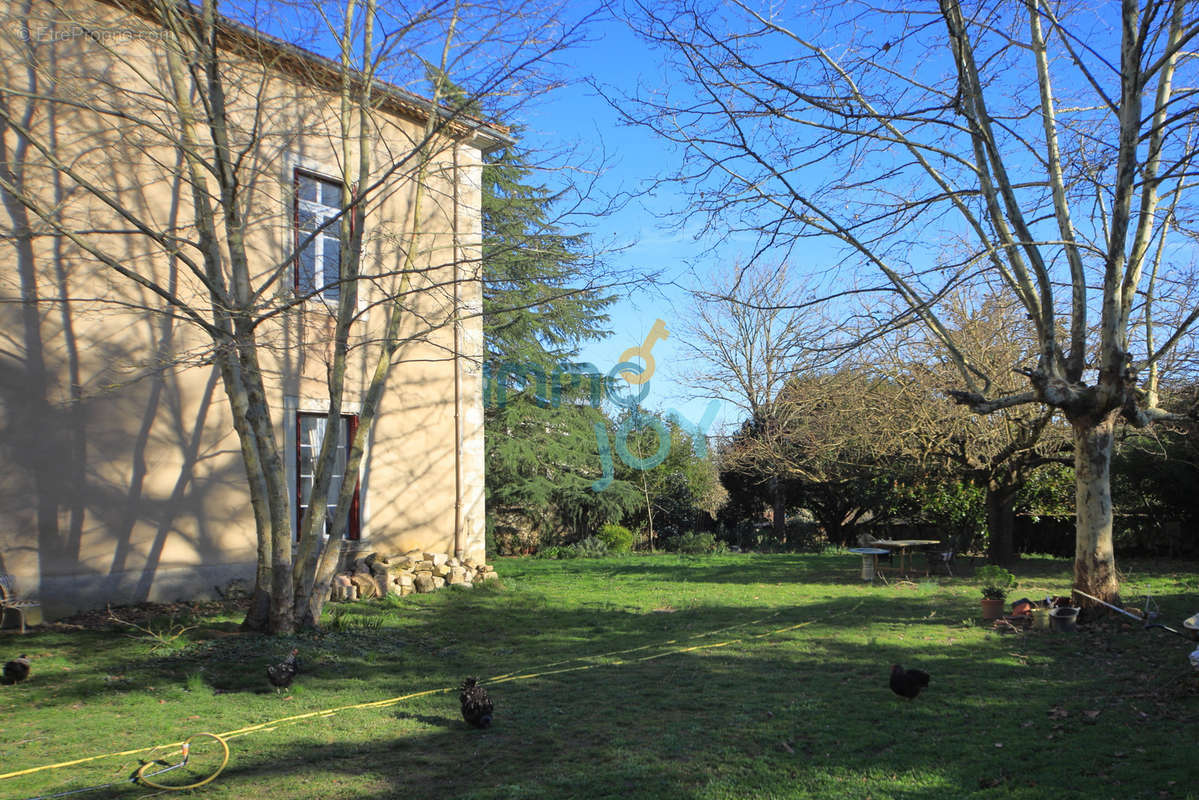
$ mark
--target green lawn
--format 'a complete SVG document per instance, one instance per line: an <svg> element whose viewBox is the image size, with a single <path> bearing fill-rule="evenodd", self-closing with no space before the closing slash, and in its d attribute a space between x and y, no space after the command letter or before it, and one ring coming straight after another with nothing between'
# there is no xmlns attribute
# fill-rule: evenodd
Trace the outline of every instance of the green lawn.
<svg viewBox="0 0 1199 800"><path fill-rule="evenodd" d="M502 585L354 605L322 636L277 640L231 634L235 617L205 619L167 647L135 632L48 631L0 637L0 660L28 651L35 673L27 683L0 688L0 773L181 740L192 733L256 729L230 737L231 758L224 772L193 795L216 798L742 798L1195 798L1199 687L1185 656L1196 645L1161 631L1144 631L1124 617L1075 634L998 634L980 624L977 586L967 577L872 587L858 581L858 557L848 554L818 555L639 556L574 561L498 560ZM1138 606L1150 590L1171 625L1199 610L1199 564L1125 562L1125 601ZM118 756L0 781L0 798L34 797L128 778L144 755ZM432 693L385 705L277 722L311 712L452 687L470 674L485 678L496 704L495 725L483 731L467 728L458 713L456 691ZM1021 584L1008 599L1062 592L1069 586L1069 562L1033 558L1015 569ZM912 703L892 695L886 683L894 662L929 670L932 685ZM289 693L268 692L264 668L295 645L305 668ZM215 744L198 742L189 769L165 773L158 780L190 782L216 762ZM78 797L143 797L153 791L127 783ZM175 748L154 754L177 762Z"/></svg>

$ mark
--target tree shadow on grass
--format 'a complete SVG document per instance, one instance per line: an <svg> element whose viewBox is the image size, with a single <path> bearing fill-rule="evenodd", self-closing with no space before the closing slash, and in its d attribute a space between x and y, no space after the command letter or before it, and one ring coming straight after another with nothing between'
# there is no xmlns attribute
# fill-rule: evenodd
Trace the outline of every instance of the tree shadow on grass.
<svg viewBox="0 0 1199 800"><path fill-rule="evenodd" d="M1020 648L1014 639L911 648L895 635L847 642L798 630L718 648L684 651L645 661L632 657L580 671L549 674L489 686L496 703L496 724L481 732L462 722L453 691L415 699L393 710L368 709L315 719L234 740L231 764L204 796L233 798L266 792L285 797L554 798L872 797L877 798L1046 797L1109 797L1117 780L1119 797L1156 796L1185 777L1189 740L1179 734L1195 719L1181 714L1155 725L1139 721L1139 698L1116 698L1102 676L1086 674L1078 640L1045 637L1039 644L1074 645L1043 653L1030 639L1023 648L1026 663L1008 654ZM913 702L895 697L887 687L887 670L893 660L927 668L933 683ZM1147 751L1130 759L1133 743ZM923 633L921 626L910 625L907 636ZM1063 762L1072 765L1063 781Z"/></svg>
<svg viewBox="0 0 1199 800"><path fill-rule="evenodd" d="M760 583L844 583L857 578L861 566L860 556L852 554L839 555L791 554L763 557L748 554L724 556L669 556L622 560L621 563L602 567L610 577L638 578L653 582L683 580L693 583L727 583L744 584L748 581ZM589 569L590 565L578 565L575 569L581 572Z"/></svg>
<svg viewBox="0 0 1199 800"><path fill-rule="evenodd" d="M590 674L566 674L495 686L496 724L483 732L469 728L457 717L453 694L412 703L418 710L394 713L367 710L339 718L322 718L233 741L230 765L204 795L217 798L269 793L277 797L542 798L873 797L877 798L1044 797L1045 786L1058 798L1104 797L1113 776L1122 781L1122 798L1161 790L1184 777L1185 765L1161 775L1132 770L1107 772L1099 762L1114 761L1131 736L1154 753L1149 766L1163 768L1171 758L1183 764L1187 747L1174 732L1139 725L1120 709L1104 706L1094 722L1084 715L1102 697L1082 681L1062 681L1056 688L1071 699L1036 692L1023 697L1014 686L1020 675L1018 666L974 662L962 655L923 660L933 674L932 686L913 703L892 696L886 686L886 663L896 652L861 645L823 648L806 656L783 648L766 657L752 651L687 653L648 663L595 668ZM1058 722L1048 713L1059 703L1070 708L1056 741L1046 742ZM1058 782L1062 759L1074 765L1069 787ZM111 796L140 796L145 790L131 788Z"/></svg>
<svg viewBox="0 0 1199 800"><path fill-rule="evenodd" d="M306 666L291 697L176 693L169 721L144 719L144 739L178 739L180 729L233 730L248 723L444 688L385 708L347 710L235 738L230 766L204 793L217 798L269 793L277 797L640 798L794 797L955 798L965 797L1070 798L1158 796L1185 785L1199 693L1187 687L1182 639L1120 626L1076 635L979 635L960 621L977 613L974 598L917 587L910 591L870 590L793 605L695 603L666 614L604 601L554 603L533 592L447 592L414 601L377 635L350 631L276 639L250 636L211 640L179 654L130 656L131 693L180 682L201 667L205 681L265 685L265 666L297 645ZM495 725L483 732L461 721L455 687L466 675L482 676L496 704ZM39 727L66 723L75 700L107 700L94 682L57 688L56 696L33 695ZM912 703L894 696L886 686L891 662L927 669L933 676L930 687ZM1163 610L1185 606L1194 597L1182 591L1160 596ZM142 795L131 787L114 796ZM121 659L119 646L104 658Z"/></svg>
<svg viewBox="0 0 1199 800"><path fill-rule="evenodd" d="M455 731L464 731L469 727L461 717L442 716L426 714L419 714L403 711L398 711L393 715L399 720L406 720L428 728L440 728Z"/></svg>
<svg viewBox="0 0 1199 800"><path fill-rule="evenodd" d="M429 675L441 675L456 686L466 675L495 676L599 654L643 650L649 655L671 640L677 647L698 646L800 624L811 626L809 630L838 638L858 630L865 643L915 625L927 635L942 637L965 619L977 617L977 600L959 593L915 587L909 592L867 589L847 596L788 607L695 602L663 614L601 600L557 608L540 596L524 593L453 592L405 611L364 605L356 614L385 616L391 625L372 632L353 630L283 638L243 635L205 639L171 652L149 653L146 641L133 643L121 636L109 641L99 634L86 634L77 658L88 661L95 674L59 675L52 707L149 686L199 686L230 693L251 693L267 688L266 667L281 660L294 645L300 650L302 670L295 683L313 692L335 689L351 676L371 686L402 676L408 685L425 686ZM1177 626L1195 600L1187 594L1154 596L1163 611L1162 621ZM38 651L31 636L28 645Z"/></svg>

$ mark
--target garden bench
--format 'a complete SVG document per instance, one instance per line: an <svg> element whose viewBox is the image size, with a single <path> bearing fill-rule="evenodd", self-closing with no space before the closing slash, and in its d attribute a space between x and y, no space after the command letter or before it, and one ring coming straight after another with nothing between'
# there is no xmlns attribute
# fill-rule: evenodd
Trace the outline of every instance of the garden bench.
<svg viewBox="0 0 1199 800"><path fill-rule="evenodd" d="M18 599L12 575L0 574L0 629L18 628L22 634L26 632L26 626L40 624L43 620L40 601L36 600Z"/></svg>

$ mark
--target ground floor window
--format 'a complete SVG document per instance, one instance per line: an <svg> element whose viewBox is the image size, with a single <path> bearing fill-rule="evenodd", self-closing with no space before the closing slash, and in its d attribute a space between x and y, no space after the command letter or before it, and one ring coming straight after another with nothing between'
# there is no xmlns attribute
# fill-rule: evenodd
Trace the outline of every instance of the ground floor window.
<svg viewBox="0 0 1199 800"><path fill-rule="evenodd" d="M296 489L298 514L296 520L297 536L308 508L312 501L312 488L315 469L328 419L327 414L297 413ZM326 499L325 535L332 531L338 496L345 476L348 447L354 436L357 425L357 415L341 415L332 477ZM359 507L359 483L356 474L353 478L355 485L352 504L348 512L349 518L345 537L349 540L358 540L360 536Z"/></svg>

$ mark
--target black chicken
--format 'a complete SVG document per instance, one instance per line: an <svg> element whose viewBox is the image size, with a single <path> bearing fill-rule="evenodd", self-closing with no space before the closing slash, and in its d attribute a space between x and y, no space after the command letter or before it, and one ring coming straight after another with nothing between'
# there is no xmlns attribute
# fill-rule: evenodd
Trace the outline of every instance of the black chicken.
<svg viewBox="0 0 1199 800"><path fill-rule="evenodd" d="M279 664L267 666L267 675L270 682L277 689L281 688L285 689L289 687L299 670L299 665L297 656L298 650L293 648L285 660Z"/></svg>
<svg viewBox="0 0 1199 800"><path fill-rule="evenodd" d="M493 703L485 689L478 685L477 678L466 678L463 683L460 695L461 709L464 720L471 725L480 728L486 728L492 723Z"/></svg>
<svg viewBox="0 0 1199 800"><path fill-rule="evenodd" d="M3 667L2 682L7 685L11 685L24 680L29 676L31 666L30 661L27 655L23 654L17 658L6 662Z"/></svg>
<svg viewBox="0 0 1199 800"><path fill-rule="evenodd" d="M920 693L921 689L929 685L930 675L926 672L916 669L904 669L899 665L893 665L890 678L890 687L896 694L909 699L913 699Z"/></svg>

